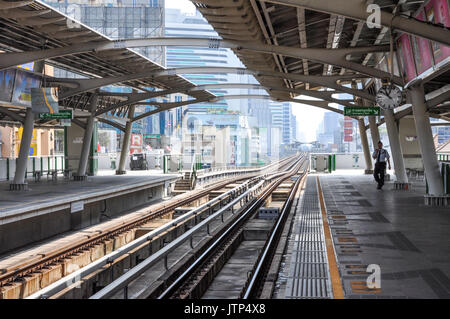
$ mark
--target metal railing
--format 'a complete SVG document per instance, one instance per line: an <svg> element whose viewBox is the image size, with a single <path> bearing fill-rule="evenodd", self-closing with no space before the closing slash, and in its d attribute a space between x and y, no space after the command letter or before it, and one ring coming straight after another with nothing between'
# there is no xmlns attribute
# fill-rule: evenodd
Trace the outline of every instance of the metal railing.
<svg viewBox="0 0 450 319"><path fill-rule="evenodd" d="M28 158L27 165L26 177L32 177L37 175L44 176L45 174L50 175L54 172L58 174L63 174L65 169L65 160L64 155L56 155L52 156L31 156ZM15 174L17 158L0 158L0 181L8 181L13 179Z"/></svg>
<svg viewBox="0 0 450 319"><path fill-rule="evenodd" d="M233 206L244 199L248 201L249 197L253 197L264 185L266 181L262 180L250 189L216 212L164 247L127 272L109 285L90 297L90 299L101 299L110 297L122 290L124 291L124 296L127 296L127 288L130 283L142 275L142 273L156 264L163 259L166 270L169 270L167 259L169 254L189 240L191 248L194 249L193 236L205 227L207 228L207 233L211 233L210 225L217 217L221 217L226 211L231 210L231 214L234 214L233 210ZM224 222L223 217L222 222Z"/></svg>
<svg viewBox="0 0 450 319"><path fill-rule="evenodd" d="M59 292L72 283L78 278L82 278L90 274L107 265L111 265L117 259L143 244L152 240L165 232L190 218L215 205L223 206L223 201L227 200L227 196L237 196L247 192L251 184L255 183L254 178L242 184L204 204L186 213L141 237L140 237L97 260L87 266L80 269L59 280L27 298L28 299L36 299L47 298Z"/></svg>

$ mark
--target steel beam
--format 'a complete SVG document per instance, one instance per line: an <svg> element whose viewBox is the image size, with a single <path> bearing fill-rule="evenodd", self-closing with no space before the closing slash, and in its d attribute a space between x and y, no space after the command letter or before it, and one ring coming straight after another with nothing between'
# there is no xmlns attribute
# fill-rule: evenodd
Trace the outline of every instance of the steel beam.
<svg viewBox="0 0 450 319"><path fill-rule="evenodd" d="M326 91L303 90L297 89L291 89L284 87L271 87L269 88L261 85L241 83L221 83L219 84L211 84L201 85L191 88L182 88L165 90L147 93L123 93L119 96L127 97L128 99L111 106L97 111L96 116L100 115L121 107L138 103L146 100L152 98L163 96L170 94L177 93L189 95L196 91L215 89L230 89L235 88L242 89L265 90L269 92L276 91L288 92L321 99L330 103L334 103L346 106L356 106L347 100L341 100L333 98L332 96L336 92ZM108 95L109 92L103 92L98 95ZM121 93L110 93L116 96Z"/></svg>
<svg viewBox="0 0 450 319"><path fill-rule="evenodd" d="M0 10L3 10L17 8L25 6L33 3L35 1L33 0L26 0L24 1L0 1Z"/></svg>
<svg viewBox="0 0 450 319"><path fill-rule="evenodd" d="M220 100L229 99L258 99L291 102L303 104L321 108L342 114L344 111L328 106L329 102L325 101L302 100L296 99L276 99L272 98L268 95L225 95L212 98L195 99L186 101L179 102L175 102L163 103L155 102L148 105L154 105L159 107L158 109L147 112L133 118L132 121L133 122L154 114L177 107L205 102L216 102Z"/></svg>
<svg viewBox="0 0 450 319"><path fill-rule="evenodd" d="M186 68L179 68L160 70L149 72L136 73L113 77L86 79L70 79L48 78L46 82L51 83L55 82L61 85L72 85L70 87L79 86L60 93L59 98L62 99L85 92L93 90L105 86L112 85L128 81L146 78L154 78L163 76L189 74L218 73L235 73L241 75L266 76L284 78L297 81L301 81L307 83L311 83L315 85L354 95L374 102L376 98L365 90L356 90L337 84L338 81L349 81L358 78L365 78L361 75L324 76L283 73L284 72L249 70L245 68L225 67L188 67ZM150 92L148 98L152 98L151 94L157 92Z"/></svg>
<svg viewBox="0 0 450 319"><path fill-rule="evenodd" d="M2 113L8 116L12 119L20 122L23 123L25 122L25 118L21 116L17 113L13 111L7 109L3 107L0 107L0 113Z"/></svg>
<svg viewBox="0 0 450 319"><path fill-rule="evenodd" d="M148 38L132 39L109 41L94 41L72 45L65 47L42 50L22 52L4 53L0 55L0 70L18 65L40 60L86 52L152 46L191 46L215 48L228 48L236 51L245 50L253 51L262 53L275 54L314 61L318 63L322 63L341 67L376 78L389 78L389 73L346 60L346 56L350 54L364 54L376 52L384 52L389 51L389 46L356 47L352 48L323 49L321 48L296 48L266 44L258 42L244 42L216 39L182 38L171 37L163 38ZM403 80L399 77L394 77L393 82L399 85L403 85Z"/></svg>
<svg viewBox="0 0 450 319"><path fill-rule="evenodd" d="M98 121L105 123L118 129L122 131L125 131L125 128L121 125L118 123L114 121L109 120L102 117L97 117Z"/></svg>
<svg viewBox="0 0 450 319"><path fill-rule="evenodd" d="M367 12L367 5L365 1L357 0L271 0L259 0L262 1L297 7L302 7L310 10L322 12L330 14L334 14L361 21L366 21L372 12ZM385 27L391 27L409 34L438 42L445 45L450 46L450 32L445 28L431 25L411 18L407 18L400 16L381 10L380 15L381 19L380 24Z"/></svg>

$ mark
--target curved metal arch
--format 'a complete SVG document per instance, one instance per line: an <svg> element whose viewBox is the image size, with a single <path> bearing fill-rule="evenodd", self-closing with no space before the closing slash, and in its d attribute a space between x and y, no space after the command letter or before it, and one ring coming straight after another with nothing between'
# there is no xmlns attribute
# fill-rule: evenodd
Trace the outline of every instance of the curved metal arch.
<svg viewBox="0 0 450 319"><path fill-rule="evenodd" d="M44 50L15 53L4 53L1 55L0 70L17 65L44 59L50 59L56 57L91 51L99 51L117 49L142 47L151 46L193 46L215 48L226 48L238 50L247 50L271 54L277 54L302 59L306 59L320 63L327 64L340 67L377 78L389 78L390 74L381 70L369 67L346 60L346 56L350 54L382 52L389 51L389 46L356 47L332 49L312 48L295 48L284 46L271 45L258 42L245 42L216 39L188 38L166 37L158 38L147 38L106 41L89 42L82 44L78 44L65 47ZM399 85L403 85L403 80L399 77L394 77L393 82Z"/></svg>
<svg viewBox="0 0 450 319"><path fill-rule="evenodd" d="M109 112L114 109L141 102L151 98L162 96L169 94L177 93L189 95L190 92L202 90L219 89L230 89L234 88L239 89L255 90L278 91L294 93L324 100L330 103L336 103L345 106L356 106L347 100L334 99L332 96L336 92L326 91L302 90L279 87L274 87L268 88L258 84L238 83L221 83L217 84L210 84L200 85L192 88L184 89L171 89L148 93L127 93L122 95L129 98L126 101L120 102L115 105L97 111L96 116Z"/></svg>
<svg viewBox="0 0 450 319"><path fill-rule="evenodd" d="M267 95L225 95L212 98L196 99L180 102L158 103L152 103L152 105L159 106L159 108L139 115L133 118L132 122L136 121L151 115L177 107L205 102L215 102L219 100L230 99L255 99L274 100L280 102L291 102L303 104L321 108L326 109L340 114L344 111L328 106L329 102L325 101L300 100L296 99L275 99Z"/></svg>
<svg viewBox="0 0 450 319"><path fill-rule="evenodd" d="M113 77L86 79L68 79L48 78L46 81L50 83L55 82L61 84L66 83L70 84L72 88L64 92L61 92L59 97L62 99L78 94L96 89L101 87L138 79L147 78L155 78L161 76L189 74L218 73L235 73L241 75L266 76L275 77L308 83L346 93L366 99L374 102L376 98L365 90L356 90L337 84L337 81L351 80L357 78L366 78L362 75L323 76L282 73L284 72L250 70L245 68L227 67L184 67L148 72L137 73ZM154 92L150 92L148 98L151 98ZM78 84L78 88L73 88L74 84Z"/></svg>

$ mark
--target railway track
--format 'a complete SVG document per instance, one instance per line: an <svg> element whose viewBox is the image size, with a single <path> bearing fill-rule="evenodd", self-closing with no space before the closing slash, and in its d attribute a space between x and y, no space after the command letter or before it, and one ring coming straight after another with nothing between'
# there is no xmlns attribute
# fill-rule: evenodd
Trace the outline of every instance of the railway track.
<svg viewBox="0 0 450 319"><path fill-rule="evenodd" d="M22 263L8 268L0 275L0 288L6 285L10 285L16 282L21 282L25 278L29 277L39 272L47 267L61 263L65 259L78 254L89 249L139 227L157 218L171 213L177 208L188 204L206 196L212 191L222 188L231 183L241 180L249 180L258 174L250 174L234 179L228 179L224 181L218 182L204 189L177 196L165 203L153 205L151 209L146 208L142 209L146 215L131 219L125 223L108 229L104 229L101 233L94 235L87 239L83 239L66 246L50 251L45 254ZM286 158L277 163L282 167L292 159Z"/></svg>
<svg viewBox="0 0 450 319"><path fill-rule="evenodd" d="M292 164L283 172L267 176L245 192L223 207L196 226L134 268L129 271L93 295L91 299L108 298L128 298L130 289L140 278L160 261L163 260L168 274L164 274L161 278L165 278L163 283L144 288L142 293L135 293L131 298L201 298L211 282L239 245L242 240L245 225L258 211L268 197L287 179L296 176L296 180L291 189L278 218L270 231L270 236L262 248L249 277L242 287L239 297L248 298L257 296L260 288L259 284L264 277L271 262L271 258L275 249L298 187L306 174L306 169L299 174L299 170L307 164L306 156ZM172 268L167 265L168 255L173 253L177 247L181 247L182 243L190 240L192 252L192 256L180 257ZM206 227L207 231L203 243L196 246L192 244L192 239L197 231L201 231ZM238 202L247 201L239 212L233 215L233 209ZM215 221L219 220L219 225L213 233L209 226ZM231 211L232 216L224 224L224 215Z"/></svg>

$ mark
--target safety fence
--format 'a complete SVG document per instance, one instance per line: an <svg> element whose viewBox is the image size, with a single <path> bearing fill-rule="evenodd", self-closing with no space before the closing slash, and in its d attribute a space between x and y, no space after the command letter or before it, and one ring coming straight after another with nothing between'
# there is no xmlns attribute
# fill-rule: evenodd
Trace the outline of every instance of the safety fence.
<svg viewBox="0 0 450 319"><path fill-rule="evenodd" d="M440 155L439 153L437 154L438 160L439 161L446 162L450 162L450 154L446 153L448 154L441 153Z"/></svg>
<svg viewBox="0 0 450 319"><path fill-rule="evenodd" d="M65 168L65 163L63 155L57 155L53 156L29 156L27 163L26 177L30 178L34 177L38 179L42 176L53 177L59 174L64 174ZM16 168L17 158L0 158L0 181L8 181L13 179L15 172Z"/></svg>

